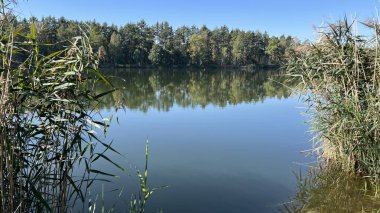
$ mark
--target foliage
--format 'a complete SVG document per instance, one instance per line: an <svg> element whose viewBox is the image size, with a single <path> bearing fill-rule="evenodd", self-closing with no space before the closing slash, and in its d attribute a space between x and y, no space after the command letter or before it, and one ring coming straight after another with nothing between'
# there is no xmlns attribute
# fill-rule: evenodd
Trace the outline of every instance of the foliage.
<svg viewBox="0 0 380 213"><path fill-rule="evenodd" d="M115 31L114 31L111 36L109 45L109 49L111 60L113 61L115 65L122 62L122 58L121 43L121 38L119 34Z"/></svg>
<svg viewBox="0 0 380 213"><path fill-rule="evenodd" d="M167 67L172 65L171 58L171 53L162 46L157 44L154 44L151 50L150 49L149 57L148 57L152 64L158 66L162 66Z"/></svg>
<svg viewBox="0 0 380 213"><path fill-rule="evenodd" d="M46 46L41 48L42 53L46 53L50 51L58 51L68 44L66 41L79 34L80 30L78 26L90 26L91 28L89 35L92 41L92 45L95 51L100 53L102 57L101 64L123 65L127 64L131 65L140 66L152 65L157 66L187 66L191 65L200 66L240 66L255 65L259 66L272 65L279 65L283 63L283 59L294 46L298 46L299 42L295 39L289 36L271 37L266 33L236 30L230 30L225 26L211 30L204 26L200 28L183 26L174 30L167 22L163 22L150 26L144 21L133 23L129 23L120 27L114 25L100 24L96 22L81 22L68 20L64 18L45 17L40 20L36 20L37 31L39 43L56 44L59 40L59 44L52 46ZM157 52L157 45L162 48L166 56L161 59L165 61L157 61L157 57L149 56L153 52ZM15 21L15 24L27 28L28 24L27 20Z"/></svg>
<svg viewBox="0 0 380 213"><path fill-rule="evenodd" d="M380 175L380 142L379 138L380 130L379 123L380 117L379 104L380 84L378 60L379 38L379 26L377 22L364 23L374 31L374 38L365 37L355 34L356 21L352 22L345 20L337 23L328 25L318 41L306 52L301 53L290 62L289 69L294 78L301 80L303 89L308 92L306 101L310 102L313 129L316 135L316 150L325 160L340 163L344 170L364 176L378 182Z"/></svg>
<svg viewBox="0 0 380 213"><path fill-rule="evenodd" d="M0 91L1 98L0 107L0 212L68 212L76 201L83 202L90 187L98 175L113 176L92 167L92 163L100 159L104 159L121 168L104 154L106 150L112 150L116 152L110 145L100 141L96 135L96 128L102 128L106 132L108 121L104 120L99 121L94 119L94 104L104 95L113 91L111 83L98 71L98 61L91 46L91 41L88 35L91 30L83 26L78 29L78 36L63 41L65 47L52 43L40 43L44 28L32 18L28 26L16 24L16 20L12 13L10 2L0 1L2 19L0 23L0 52L1 56ZM93 88L86 83L90 81L96 83L101 82L108 85L111 90L100 94L93 92ZM74 169L79 167L85 168L83 175L78 177L73 176ZM52 34L45 35L45 39L54 42L56 38ZM95 147L102 144L105 149L101 152L97 152ZM60 35L59 27L57 33L57 37L72 35ZM61 27L67 24L63 19ZM59 51L50 52L55 49Z"/></svg>
<svg viewBox="0 0 380 213"><path fill-rule="evenodd" d="M129 212L132 213L144 213L147 202L151 195L157 190L161 188L165 188L166 186L158 188L150 188L148 185L148 161L149 155L148 142L147 140L145 151L145 166L144 173L141 173L139 169L136 169L137 174L139 179L140 187L140 191L138 196L134 195L133 194L130 203L130 208Z"/></svg>
<svg viewBox="0 0 380 213"><path fill-rule="evenodd" d="M274 62L280 61L282 58L280 57L284 55L285 47L284 45L281 45L280 40L276 38L271 40L270 39L266 53L270 56L270 60Z"/></svg>
<svg viewBox="0 0 380 213"><path fill-rule="evenodd" d="M148 184L148 165L149 153L148 140L145 146L145 167L143 173L136 167L136 173L138 178L139 186L139 193L132 193L130 197L125 197L124 195L128 195L126 187L119 187L115 189L106 189L102 184L100 200L99 197L99 193L92 196L90 195L86 198L89 200L88 205L88 212L95 213L99 209L101 209L101 212L106 212L110 213L115 212L121 212L122 208L124 211L122 212L128 212L127 208L129 207L129 213L144 213L147 206L148 201L154 192L160 189L166 188L168 186L157 187L150 187ZM112 196L112 200L105 199L105 195L108 196ZM107 185L106 188L109 188L113 183L111 185Z"/></svg>
<svg viewBox="0 0 380 213"><path fill-rule="evenodd" d="M199 34L193 34L190 38L190 45L189 51L190 53L190 57L193 64L197 64L201 66L204 66L205 64L209 64L211 59L210 56L210 46L209 48L210 40L210 33L208 29L204 26Z"/></svg>

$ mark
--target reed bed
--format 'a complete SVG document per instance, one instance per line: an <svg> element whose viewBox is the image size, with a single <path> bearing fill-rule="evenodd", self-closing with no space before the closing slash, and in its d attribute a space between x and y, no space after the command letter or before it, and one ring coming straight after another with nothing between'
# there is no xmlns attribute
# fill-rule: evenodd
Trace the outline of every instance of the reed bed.
<svg viewBox="0 0 380 213"><path fill-rule="evenodd" d="M301 80L300 86L306 93L305 101L309 103L312 122L312 129L315 134L314 143L315 150L324 162L333 162L339 165L343 171L367 178L377 185L379 183L380 171L380 88L379 44L380 24L376 21L359 22L355 20L351 22L346 19L333 24L330 24L323 28L318 41L310 46L306 51L301 52L289 62L288 69L290 74L293 78ZM372 35L360 35L357 31L358 26L364 26L372 31Z"/></svg>
<svg viewBox="0 0 380 213"><path fill-rule="evenodd" d="M85 199L90 186L98 179L99 175L108 176L112 175L92 167L93 163L100 159L108 161L122 169L105 155L105 151L109 150L114 151L110 145L99 140L96 134L96 129L103 129L105 134L109 120L95 120L94 116L97 112L93 110L99 98L115 90L110 83L98 70L98 60L91 47L91 41L86 35L89 30L84 26L78 26L83 34L65 42L67 46L62 50L45 55L41 54L39 50L41 46L51 46L55 44L39 44L37 38L38 34L33 19L31 19L29 29L25 30L19 27L11 7L16 2L0 0L0 89L0 212L68 212L77 202L81 202L85 211ZM110 91L97 95L86 82L100 82L109 85ZM77 177L73 176L74 169L79 167L85 168L83 175ZM104 151L96 152L95 146L103 145Z"/></svg>

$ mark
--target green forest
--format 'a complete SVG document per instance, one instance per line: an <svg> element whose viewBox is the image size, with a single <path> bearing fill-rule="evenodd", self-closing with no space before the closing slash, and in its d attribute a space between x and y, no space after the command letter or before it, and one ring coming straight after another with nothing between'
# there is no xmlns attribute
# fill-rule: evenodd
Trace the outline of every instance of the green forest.
<svg viewBox="0 0 380 213"><path fill-rule="evenodd" d="M143 20L136 23L128 23L121 27L105 23L101 24L94 21L74 21L63 18L46 17L39 20L35 19L38 44L45 44L39 49L43 55L62 49L72 37L80 34L82 28L91 28L89 36L94 50L99 55L101 66L115 66L144 67L148 66L167 67L185 67L189 66L206 67L240 67L244 66L259 67L278 66L284 63L286 59L294 54L296 46L300 45L300 41L294 37L283 35L279 37L273 36L257 31L245 31L237 29L229 29L226 25L212 30L204 26L199 28L195 26L183 26L175 29L167 22L159 22L150 26ZM19 29L29 31L30 24L26 18L17 22Z"/></svg>

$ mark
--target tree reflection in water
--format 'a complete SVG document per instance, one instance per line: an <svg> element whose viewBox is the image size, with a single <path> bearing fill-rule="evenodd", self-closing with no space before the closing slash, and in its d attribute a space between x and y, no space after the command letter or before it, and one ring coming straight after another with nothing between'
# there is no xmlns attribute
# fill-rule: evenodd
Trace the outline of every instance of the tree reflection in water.
<svg viewBox="0 0 380 213"><path fill-rule="evenodd" d="M115 86L120 89L111 95L104 98L101 107L109 109L115 107L125 107L146 112L150 108L154 108L161 111L168 111L175 105L183 107L195 107L200 106L204 108L209 104L221 107L242 103L261 102L269 97L284 98L291 96L291 91L288 87L284 85L287 78L281 71L273 71L269 70L252 72L242 71L225 71L173 70L169 71L165 70L132 70L114 69L112 70L106 70ZM106 91L107 89L100 86L95 90Z"/></svg>

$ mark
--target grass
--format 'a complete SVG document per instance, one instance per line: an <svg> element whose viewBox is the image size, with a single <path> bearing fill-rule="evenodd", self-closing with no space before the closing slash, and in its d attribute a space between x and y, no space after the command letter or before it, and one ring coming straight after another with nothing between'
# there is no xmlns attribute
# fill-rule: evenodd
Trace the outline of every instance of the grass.
<svg viewBox="0 0 380 213"><path fill-rule="evenodd" d="M41 46L50 46L55 44L39 44L37 41L38 33L32 18L28 31L18 26L16 19L12 12L13 1L0 0L0 14L3 18L0 22L0 89L0 212L68 212L76 202L85 202L85 197L92 184L99 179L98 176L114 176L92 167L94 162L101 159L107 160L117 167L123 169L106 156L106 151L118 152L109 145L99 140L96 134L97 129L103 129L105 134L109 121L93 119L95 114L94 107L101 97L115 90L112 85L98 70L98 60L91 47L91 42L87 35L88 30L86 26L78 26L83 34L68 41L68 46L61 50L47 55L42 55L39 50ZM109 86L111 91L98 94L86 85L90 81L95 83L100 81ZM80 167L84 167L85 171L81 177L76 178L72 176L74 169ZM97 152L96 146L103 146L103 151Z"/></svg>
<svg viewBox="0 0 380 213"><path fill-rule="evenodd" d="M310 46L307 51L299 52L297 56L290 61L288 69L291 76L301 81L300 87L306 92L306 100L309 104L313 131L315 135L315 151L325 163L336 163L341 170L371 180L375 185L379 185L380 171L380 87L379 47L380 26L377 21L373 21L362 23L355 20L351 22L346 19L326 26L323 30L318 41ZM356 31L359 24L367 27L372 30L374 36L361 36Z"/></svg>
<svg viewBox="0 0 380 213"><path fill-rule="evenodd" d="M86 212L109 212L107 213L116 212L143 213L146 211L148 201L152 195L156 191L163 188L165 188L168 186L154 187L150 187L148 183L148 165L149 153L148 140L145 147L145 166L143 171L140 171L140 169L136 168L136 173L138 178L139 186L139 193L132 193L129 198L129 192L125 192L127 187L116 186L116 188L111 190L105 190L103 184L102 186L100 196L96 193L93 197L91 195L87 197L88 201L88 211L84 209L81 211ZM106 200L104 196L110 197L111 195L112 200ZM113 183L110 184L105 187L109 188Z"/></svg>

